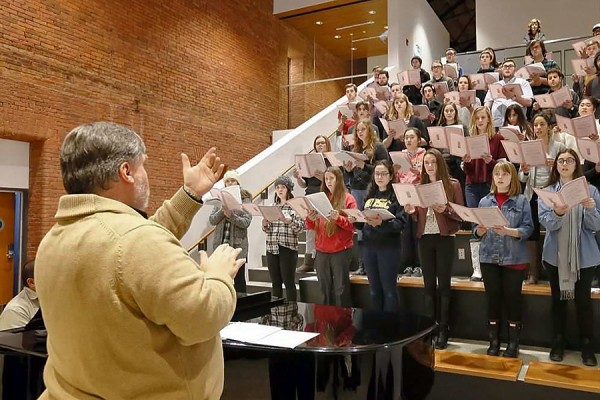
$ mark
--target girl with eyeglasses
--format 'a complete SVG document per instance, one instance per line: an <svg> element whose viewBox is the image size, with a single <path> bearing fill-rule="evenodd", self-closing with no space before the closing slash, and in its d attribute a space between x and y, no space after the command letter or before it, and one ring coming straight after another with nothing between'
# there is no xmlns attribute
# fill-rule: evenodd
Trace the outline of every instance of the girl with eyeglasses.
<svg viewBox="0 0 600 400"><path fill-rule="evenodd" d="M402 206L397 201L392 185L395 180L393 165L387 161L376 161L374 170L373 179L366 195L365 210L382 209L387 210L395 217L384 221L379 215L374 218L367 218L366 223L357 223L353 217L349 218L356 228L362 230L363 236L362 257L369 284L369 290L372 304L376 309L384 311L395 312L399 310L399 299L396 280L401 247L401 233L407 221L407 217Z"/></svg>
<svg viewBox="0 0 600 400"><path fill-rule="evenodd" d="M526 163L520 164L519 176L519 180L525 184L524 194L530 202L530 205L534 227L533 232L529 238L528 244L530 253L530 263L527 284L537 284L539 277L540 253L539 249L540 229L540 221L538 215L538 195L532 190L535 188L541 189L548 185L550 179L552 167L555 157L567 148L564 144L554 139L552 132L553 127L550 114L546 112L541 112L536 115L533 120L533 131L536 140L541 140L547 159L545 166L531 166Z"/></svg>
<svg viewBox="0 0 600 400"><path fill-rule="evenodd" d="M503 306L505 307L508 326L509 342L502 356L516 358L519 353L519 343L522 315L522 290L523 275L530 258L526 241L533 231L533 225L529 203L526 197L520 193L521 187L515 166L507 161L500 161L494 166L491 192L479 202L479 207L498 207L507 219L508 225L504 226L486 227L474 226L474 235L481 239L479 247L479 259L488 305L487 309L490 345L487 351L488 355L498 356L500 351L499 332Z"/></svg>
<svg viewBox="0 0 600 400"><path fill-rule="evenodd" d="M448 259L448 255L453 254L455 250L455 234L458 230L460 219L448 204L437 204L428 208L416 207L407 203L404 207L407 214L411 215L417 222L417 231L425 291L424 300L424 306L426 315L437 320L439 324L438 336L436 342L436 348L443 349L447 347L449 327L450 299L451 289L451 273L452 263ZM437 181L442 181L448 201L458 204L463 205L463 198L460 183L449 176L445 162L439 150L432 148L427 150L423 160L423 165L421 173L421 185ZM439 297L439 307L436 297L437 293Z"/></svg>
<svg viewBox="0 0 600 400"><path fill-rule="evenodd" d="M597 366L597 361L594 353L593 334L594 316L591 299L591 284L595 269L600 261L600 252L593 233L600 230L600 196L597 189L592 185L588 185L590 196L578 204L561 206L546 204L538 199L540 221L546 229L542 258L548 274L551 288L554 335L553 343L549 356L552 361L560 362L564 358L567 299L575 301L580 340L581 356L583 364L587 366ZM570 148L559 152L552 167L551 175L546 190L557 192L567 183L584 175L577 153Z"/></svg>

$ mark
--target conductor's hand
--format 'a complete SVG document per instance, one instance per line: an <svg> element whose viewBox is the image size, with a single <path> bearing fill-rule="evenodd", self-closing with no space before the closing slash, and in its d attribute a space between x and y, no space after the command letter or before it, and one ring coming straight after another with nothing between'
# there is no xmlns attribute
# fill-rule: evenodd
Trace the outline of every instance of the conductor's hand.
<svg viewBox="0 0 600 400"><path fill-rule="evenodd" d="M200 197L207 193L222 176L225 169L225 165L216 154L216 148L212 146L204 155L197 165L191 166L189 158L185 153L181 153L182 166L184 182L184 185L194 192L197 197Z"/></svg>
<svg viewBox="0 0 600 400"><path fill-rule="evenodd" d="M226 270L233 280L238 270L247 260L244 258L237 258L243 249L237 248L235 249L227 244L222 244L216 248L209 258L206 251L200 251L200 262L201 268L205 271L209 271L218 269L222 270Z"/></svg>

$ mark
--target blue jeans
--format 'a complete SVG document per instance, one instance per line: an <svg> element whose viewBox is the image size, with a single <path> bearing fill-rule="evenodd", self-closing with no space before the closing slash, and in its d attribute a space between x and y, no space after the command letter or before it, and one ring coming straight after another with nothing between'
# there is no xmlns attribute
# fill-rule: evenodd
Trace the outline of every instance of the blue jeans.
<svg viewBox="0 0 600 400"><path fill-rule="evenodd" d="M393 312L397 312L400 307L400 301L397 289L397 283L398 261L400 254L400 250L399 246L387 247L377 247L366 245L362 249L363 264L368 278L370 295L373 306L379 310Z"/></svg>
<svg viewBox="0 0 600 400"><path fill-rule="evenodd" d="M466 205L470 208L477 208L479 205L479 201L488 194L490 193L490 184L486 183L477 183L473 184L467 184L465 188Z"/></svg>

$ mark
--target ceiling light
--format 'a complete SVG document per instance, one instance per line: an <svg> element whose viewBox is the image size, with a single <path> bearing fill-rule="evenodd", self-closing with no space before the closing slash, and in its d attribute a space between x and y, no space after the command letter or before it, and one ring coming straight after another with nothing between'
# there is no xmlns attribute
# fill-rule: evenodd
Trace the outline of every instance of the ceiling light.
<svg viewBox="0 0 600 400"><path fill-rule="evenodd" d="M316 21L315 24L318 25L323 25L323 21Z"/></svg>
<svg viewBox="0 0 600 400"><path fill-rule="evenodd" d="M368 14L372 15L376 14L376 11L375 10L371 10L367 12L369 13Z"/></svg>
<svg viewBox="0 0 600 400"><path fill-rule="evenodd" d="M352 51L356 51L358 49L356 47L352 47L351 49Z"/></svg>
<svg viewBox="0 0 600 400"><path fill-rule="evenodd" d="M376 23L373 21L369 21L361 23L345 26L336 28L336 31L352 28L366 25L370 25Z"/></svg>
<svg viewBox="0 0 600 400"><path fill-rule="evenodd" d="M364 30L361 32L364 34L366 34L366 31Z"/></svg>
<svg viewBox="0 0 600 400"><path fill-rule="evenodd" d="M388 26L386 26L388 25L384 26L384 29L388 30Z"/></svg>
<svg viewBox="0 0 600 400"><path fill-rule="evenodd" d="M336 39L340 39L341 37L341 35L335 35L334 38Z"/></svg>

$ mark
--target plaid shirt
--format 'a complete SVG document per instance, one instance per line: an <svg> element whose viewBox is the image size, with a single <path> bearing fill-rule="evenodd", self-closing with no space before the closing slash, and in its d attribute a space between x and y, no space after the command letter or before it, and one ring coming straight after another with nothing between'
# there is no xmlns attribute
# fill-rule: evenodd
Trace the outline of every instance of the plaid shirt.
<svg viewBox="0 0 600 400"><path fill-rule="evenodd" d="M267 315L263 316L261 323L265 325L277 326L287 330L302 331L304 320L303 316L298 312L298 303L285 300L282 305L271 308L271 313Z"/></svg>
<svg viewBox="0 0 600 400"><path fill-rule="evenodd" d="M280 221L270 222L267 226L263 226L263 230L267 233L266 246L267 251L272 254L279 254L279 245L294 250L298 251L298 235L305 229L304 220L286 203L282 205L276 204L272 205L279 205L284 216L293 220L289 225Z"/></svg>

